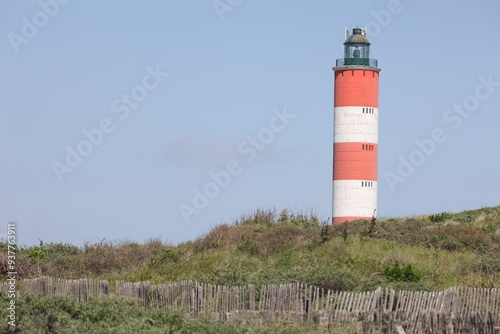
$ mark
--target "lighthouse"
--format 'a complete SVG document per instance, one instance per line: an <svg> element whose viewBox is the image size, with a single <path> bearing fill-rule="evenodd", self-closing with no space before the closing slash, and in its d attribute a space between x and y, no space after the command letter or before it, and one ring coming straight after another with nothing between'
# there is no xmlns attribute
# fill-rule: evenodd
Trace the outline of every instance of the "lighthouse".
<svg viewBox="0 0 500 334"><path fill-rule="evenodd" d="M377 67L377 60L370 58L370 44L366 35L366 29L354 28L351 35L346 27L344 47L344 58L337 59L334 69L334 134L333 157L333 204L332 223L337 224L352 221L358 219L370 219L376 215L377 203L378 128L378 85L380 68Z"/></svg>

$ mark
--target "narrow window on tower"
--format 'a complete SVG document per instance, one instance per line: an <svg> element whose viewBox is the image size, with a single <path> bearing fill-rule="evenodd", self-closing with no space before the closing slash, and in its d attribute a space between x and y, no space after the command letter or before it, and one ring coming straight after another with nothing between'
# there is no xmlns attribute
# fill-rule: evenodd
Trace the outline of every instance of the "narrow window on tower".
<svg viewBox="0 0 500 334"><path fill-rule="evenodd" d="M365 76L365 71L363 71L363 76Z"/></svg>
<svg viewBox="0 0 500 334"><path fill-rule="evenodd" d="M352 72L352 76L354 76L354 71L350 71Z"/></svg>
<svg viewBox="0 0 500 334"><path fill-rule="evenodd" d="M366 145L362 144L362 150L365 150L365 146Z"/></svg>

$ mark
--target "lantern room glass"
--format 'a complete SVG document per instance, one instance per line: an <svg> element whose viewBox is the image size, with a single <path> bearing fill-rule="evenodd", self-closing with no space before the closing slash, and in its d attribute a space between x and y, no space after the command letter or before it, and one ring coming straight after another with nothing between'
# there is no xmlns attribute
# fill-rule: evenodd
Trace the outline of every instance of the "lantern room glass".
<svg viewBox="0 0 500 334"><path fill-rule="evenodd" d="M364 44L357 44L359 45L353 44L348 44L350 45L345 45L344 58L365 58L369 59L370 58L369 51L369 46Z"/></svg>

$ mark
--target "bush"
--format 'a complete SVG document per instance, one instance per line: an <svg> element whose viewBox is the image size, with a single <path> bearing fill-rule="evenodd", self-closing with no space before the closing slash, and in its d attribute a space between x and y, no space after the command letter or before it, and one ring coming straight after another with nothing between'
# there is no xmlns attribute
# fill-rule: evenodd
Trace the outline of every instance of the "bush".
<svg viewBox="0 0 500 334"><path fill-rule="evenodd" d="M442 213L429 216L429 220L433 222L442 222L451 219L453 216L454 215L448 212L442 212Z"/></svg>
<svg viewBox="0 0 500 334"><path fill-rule="evenodd" d="M393 265L386 265L384 268L383 273L389 281L396 282L418 282L421 278L421 273L416 270L411 264L405 266L401 266L397 260Z"/></svg>

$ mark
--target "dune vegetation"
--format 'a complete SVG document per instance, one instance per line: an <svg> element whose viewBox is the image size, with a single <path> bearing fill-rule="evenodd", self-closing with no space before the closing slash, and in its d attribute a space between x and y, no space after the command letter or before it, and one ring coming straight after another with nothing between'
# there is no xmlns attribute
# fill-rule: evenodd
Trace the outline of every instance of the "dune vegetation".
<svg viewBox="0 0 500 334"><path fill-rule="evenodd" d="M126 241L106 241L86 244L82 247L61 243L42 243L37 246L21 247L16 255L16 268L20 279L48 276L64 278L99 278L109 280L112 287L115 280L134 281L149 281L154 284L187 280L226 285L256 285L257 292L262 285L299 282L335 290L354 291L370 291L380 286L408 290L441 290L453 286L488 288L500 288L500 205L456 213L447 212L412 217L359 221L333 226L321 221L313 214L294 213L288 210L260 210L244 216L232 223L219 225L197 239L173 246L152 238L143 244ZM91 325L98 324L95 328L105 326L128 329L104 332L115 333L141 332L144 327L154 334L155 327L162 328L158 333L241 333L304 333L309 331L300 324L270 325L264 328L238 324L213 324L207 320L188 321L180 315L160 313L156 310L142 310L129 301L115 297L85 305L75 304L60 297L22 296L19 302L25 306L23 326L37 328L36 319L44 319L43 328L49 328L52 320L71 334L73 327L90 326L85 332L101 333ZM0 243L0 258L2 277L6 278L7 268L6 242ZM98 314L109 314L110 307L121 311L106 320Z"/></svg>

